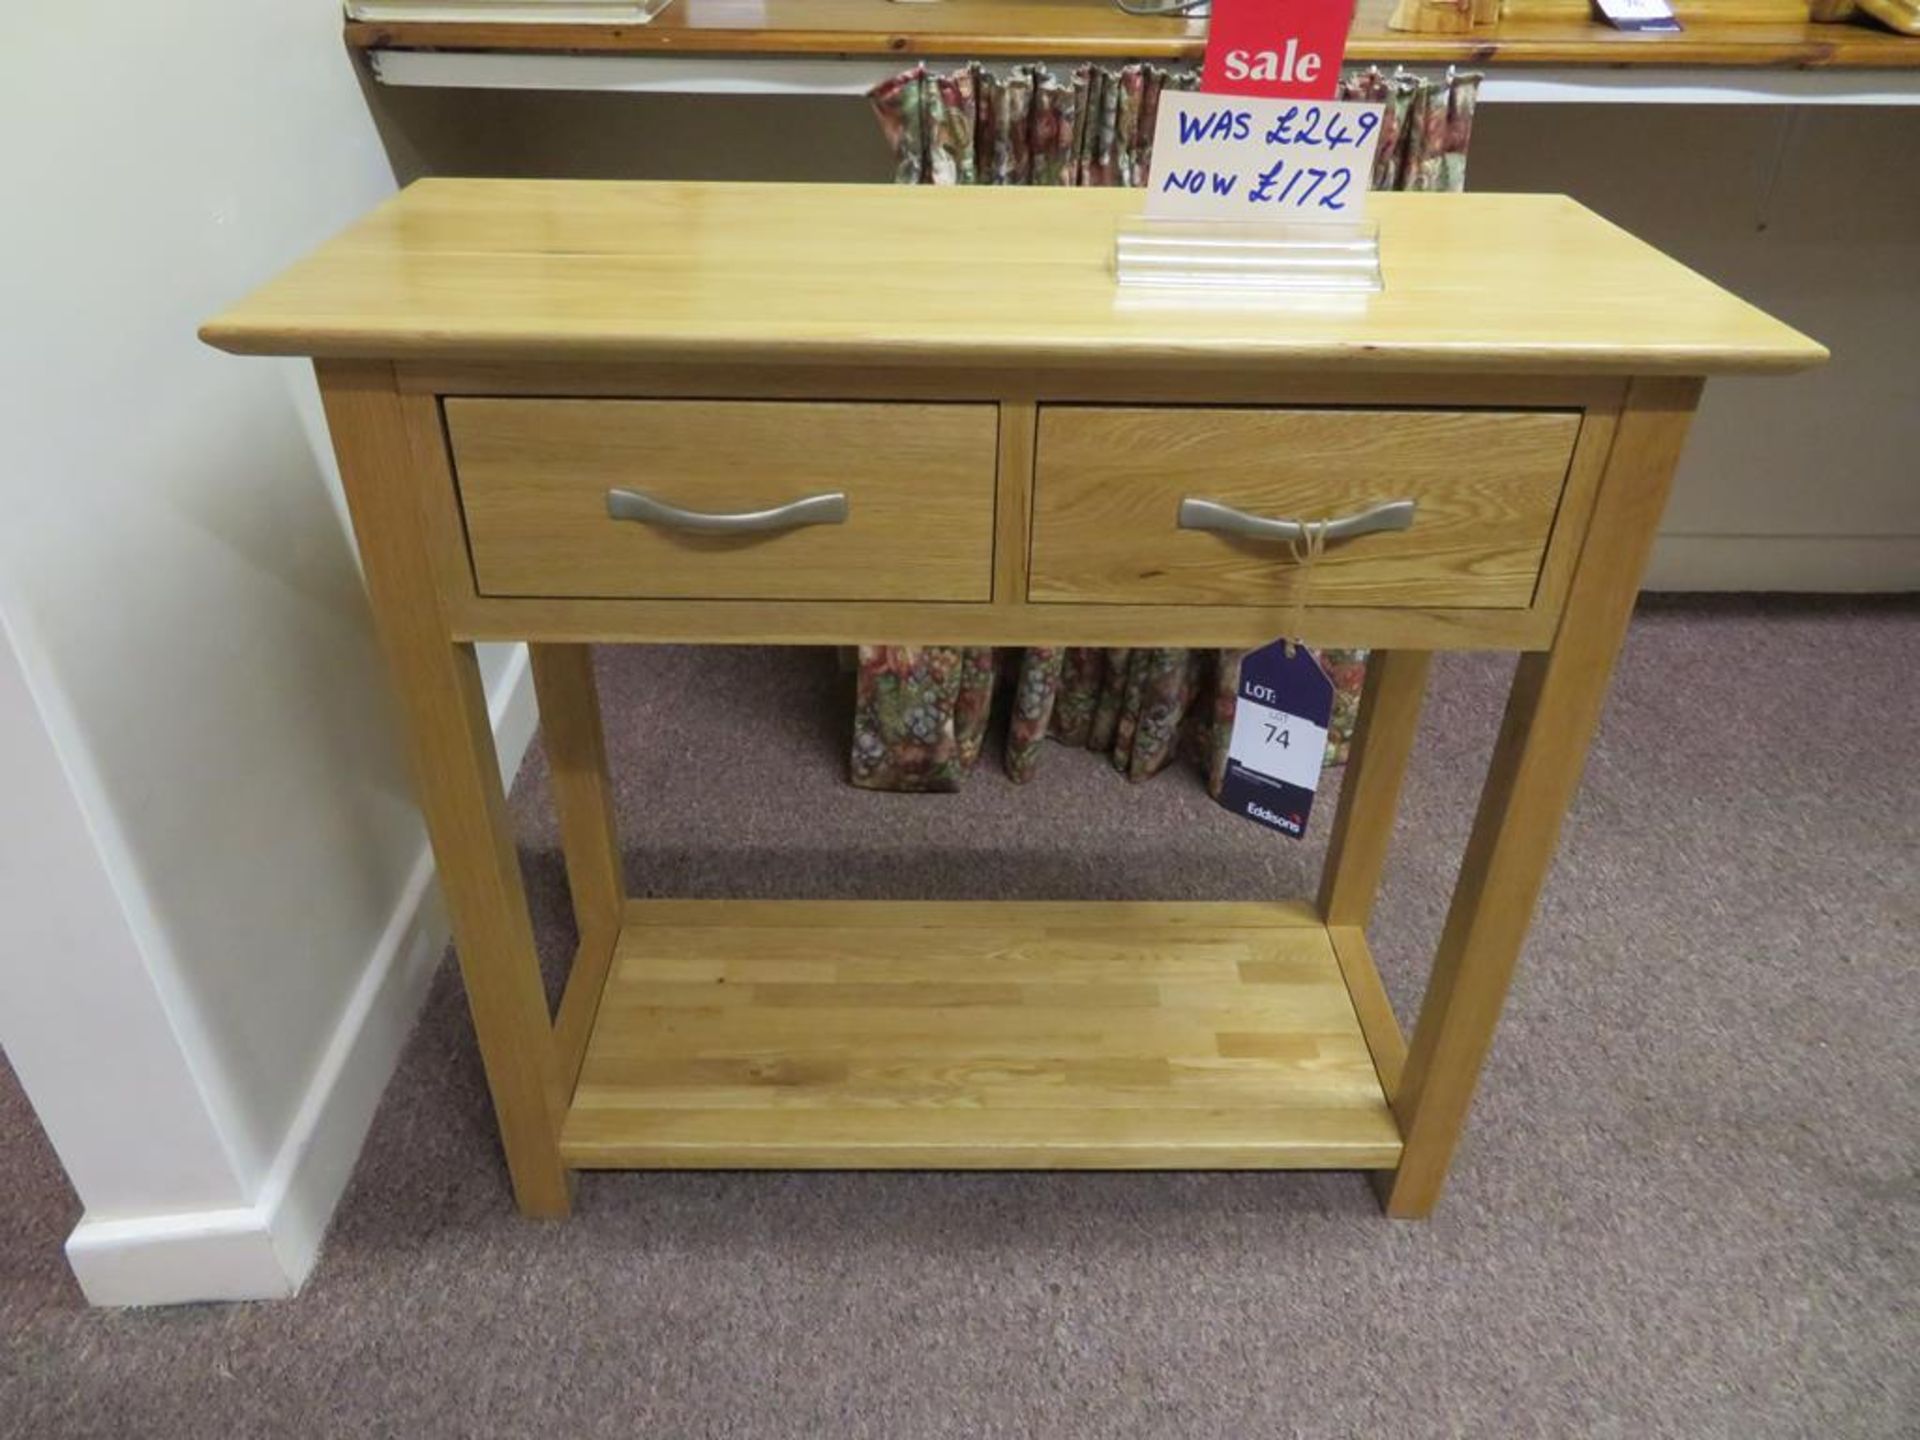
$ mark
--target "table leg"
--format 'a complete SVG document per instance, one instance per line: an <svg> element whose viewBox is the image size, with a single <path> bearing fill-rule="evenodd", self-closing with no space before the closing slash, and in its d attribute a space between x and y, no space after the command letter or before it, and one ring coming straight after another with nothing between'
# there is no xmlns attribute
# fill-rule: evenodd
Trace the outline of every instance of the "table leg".
<svg viewBox="0 0 1920 1440"><path fill-rule="evenodd" d="M533 643L529 647L541 719L541 733L549 767L578 936L578 947L553 1027L562 1083L570 1092L580 1069L623 919L625 890L591 650L587 645Z"/></svg>
<svg viewBox="0 0 1920 1440"><path fill-rule="evenodd" d="M518 1205L529 1215L562 1216L570 1209L570 1176L559 1157L558 1134L565 1107L520 869L508 819L484 690L473 647L450 639L420 505L421 488L437 478L419 473L391 366L365 362L322 362L316 367L381 640L403 715L418 796L431 839L481 1053Z"/></svg>
<svg viewBox="0 0 1920 1440"><path fill-rule="evenodd" d="M1356 727L1321 880L1318 906L1327 925L1365 927L1370 918L1397 812L1398 800L1423 704L1431 658L1427 651L1377 651L1369 657Z"/></svg>
<svg viewBox="0 0 1920 1440"><path fill-rule="evenodd" d="M1636 380L1629 392L1553 648L1524 655L1519 665L1393 1108L1405 1143L1401 1165L1383 1185L1385 1209L1397 1218L1429 1215L1440 1193L1568 806L1573 798L1701 383L1695 379Z"/></svg>
<svg viewBox="0 0 1920 1440"><path fill-rule="evenodd" d="M1353 741L1320 885L1319 908L1383 1090L1389 1101L1398 1090L1407 1047L1365 936L1397 814L1399 795L1419 721L1431 656L1421 651L1376 651L1370 656Z"/></svg>

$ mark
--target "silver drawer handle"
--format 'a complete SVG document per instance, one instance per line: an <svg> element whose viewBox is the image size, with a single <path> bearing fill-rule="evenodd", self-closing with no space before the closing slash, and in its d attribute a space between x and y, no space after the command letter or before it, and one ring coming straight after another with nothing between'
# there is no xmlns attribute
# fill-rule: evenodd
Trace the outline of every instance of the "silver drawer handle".
<svg viewBox="0 0 1920 1440"><path fill-rule="evenodd" d="M1324 522L1309 522L1257 516L1214 501L1188 497L1180 502L1177 525L1182 529L1207 531L1254 540L1295 543L1306 539L1309 531L1317 531L1322 542L1335 542L1373 533L1408 530L1413 524L1416 502L1410 499L1384 503L1364 511Z"/></svg>
<svg viewBox="0 0 1920 1440"><path fill-rule="evenodd" d="M610 517L690 532L714 534L742 534L776 532L814 525L846 523L850 507L844 492L821 493L765 510L741 512L715 513L687 510L637 491L614 489L607 493L607 510Z"/></svg>

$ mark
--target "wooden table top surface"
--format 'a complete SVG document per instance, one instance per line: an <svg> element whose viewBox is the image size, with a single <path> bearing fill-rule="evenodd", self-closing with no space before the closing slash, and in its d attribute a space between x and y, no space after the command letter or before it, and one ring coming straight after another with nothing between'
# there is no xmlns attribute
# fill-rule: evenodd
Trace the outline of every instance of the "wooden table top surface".
<svg viewBox="0 0 1920 1440"><path fill-rule="evenodd" d="M1821 362L1826 350L1564 196L1376 193L1385 289L1374 296L1247 297L1120 291L1110 270L1116 223L1142 206L1140 190L428 179L416 183L202 329L203 339L236 353L376 358L985 365L1325 367L1588 373L1713 373L1793 370Z"/></svg>
<svg viewBox="0 0 1920 1440"><path fill-rule="evenodd" d="M417 48L478 51L784 56L808 55L1077 58L1198 61L1204 49L1205 21L1127 16L1107 0L944 0L930 4L903 4L885 0L678 0L645 25L420 21L347 24L347 43L360 49ZM1512 20L1462 36L1411 34L1385 28L1392 0L1360 0L1347 54L1350 63L1516 64L1829 68L1920 68L1920 41L1869 24L1731 23L1689 16L1687 0L1677 6L1688 25L1680 34L1623 33L1584 18Z"/></svg>

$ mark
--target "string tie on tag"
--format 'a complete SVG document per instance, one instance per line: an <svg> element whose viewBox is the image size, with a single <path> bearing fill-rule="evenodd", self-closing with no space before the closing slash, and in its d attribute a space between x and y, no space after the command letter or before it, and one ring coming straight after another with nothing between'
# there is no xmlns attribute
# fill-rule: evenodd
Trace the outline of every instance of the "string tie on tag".
<svg viewBox="0 0 1920 1440"><path fill-rule="evenodd" d="M1296 568L1286 628L1285 653L1289 660L1295 656L1298 638L1304 627L1308 594L1314 563L1324 551L1328 522L1303 522L1299 534L1289 541L1289 549Z"/></svg>

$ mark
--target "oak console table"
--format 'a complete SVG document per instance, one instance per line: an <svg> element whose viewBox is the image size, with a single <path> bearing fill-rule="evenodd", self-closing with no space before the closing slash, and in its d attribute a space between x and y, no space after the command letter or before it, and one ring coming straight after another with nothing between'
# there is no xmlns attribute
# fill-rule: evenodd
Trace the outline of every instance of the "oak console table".
<svg viewBox="0 0 1920 1440"><path fill-rule="evenodd" d="M1436 1203L1595 721L1703 376L1816 365L1825 350L1562 197L1379 195L1385 293L1289 305L1118 294L1108 267L1115 225L1138 191L423 181L205 328L208 342L236 353L314 356L380 633L391 665L514 1190L527 1214L565 1214L575 1168L1345 1168L1377 1171L1389 1214L1421 1217ZM1306 641L1376 650L1318 898L1229 904L690 902L626 899L588 648L591 642L943 643L1246 646L1272 641L1297 613ZM1409 1041L1388 1006L1365 936L1433 649L1523 652L1428 987ZM557 1014L546 1001L472 645L482 640L528 640L581 939ZM1185 496L1315 524L1392 499L1416 502L1413 527L1328 545L1304 592L1286 546L1175 528Z"/></svg>

